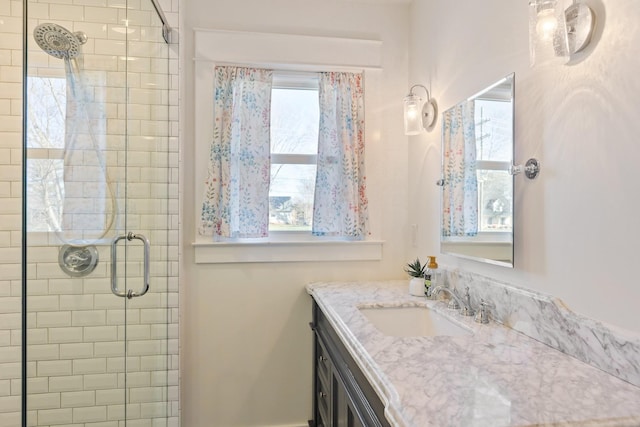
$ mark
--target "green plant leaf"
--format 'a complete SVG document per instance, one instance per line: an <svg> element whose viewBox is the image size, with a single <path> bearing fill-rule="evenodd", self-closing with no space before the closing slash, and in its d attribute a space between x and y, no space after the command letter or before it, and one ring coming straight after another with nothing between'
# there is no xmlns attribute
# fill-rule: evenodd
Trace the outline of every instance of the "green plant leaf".
<svg viewBox="0 0 640 427"><path fill-rule="evenodd" d="M410 275L412 277L423 277L424 275L424 271L426 267L426 265L422 265L418 257L412 262L407 264L405 267L404 271Z"/></svg>

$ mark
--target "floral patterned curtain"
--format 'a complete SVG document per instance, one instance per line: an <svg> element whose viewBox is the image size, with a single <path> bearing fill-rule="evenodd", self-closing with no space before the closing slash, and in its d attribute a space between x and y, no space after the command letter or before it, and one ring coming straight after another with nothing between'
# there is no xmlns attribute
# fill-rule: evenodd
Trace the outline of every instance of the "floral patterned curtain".
<svg viewBox="0 0 640 427"><path fill-rule="evenodd" d="M214 135L211 148L199 234L204 235L212 235L216 238L264 237L268 236L268 198L270 175L270 113L272 78L272 71L252 68L230 67L215 67L214 120Z"/></svg>
<svg viewBox="0 0 640 427"><path fill-rule="evenodd" d="M475 236L478 232L478 189L476 169L475 111L474 101L467 101L445 112L443 119L444 178L443 201L443 213L442 236Z"/></svg>
<svg viewBox="0 0 640 427"><path fill-rule="evenodd" d="M366 187L364 161L364 99L362 74L335 72L328 72L319 74L319 90L320 118L316 183L313 216L313 234L319 236L338 236L362 240L368 233L368 203L365 193Z"/></svg>

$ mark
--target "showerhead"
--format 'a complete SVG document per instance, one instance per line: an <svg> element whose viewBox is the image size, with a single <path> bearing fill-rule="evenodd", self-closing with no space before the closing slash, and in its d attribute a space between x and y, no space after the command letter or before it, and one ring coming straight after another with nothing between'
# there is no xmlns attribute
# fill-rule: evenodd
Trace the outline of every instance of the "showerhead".
<svg viewBox="0 0 640 427"><path fill-rule="evenodd" d="M72 33L62 26L52 23L44 23L37 26L34 30L34 39L41 49L47 53L59 59L72 59L77 57L80 53L80 46L87 42L87 36L82 32Z"/></svg>

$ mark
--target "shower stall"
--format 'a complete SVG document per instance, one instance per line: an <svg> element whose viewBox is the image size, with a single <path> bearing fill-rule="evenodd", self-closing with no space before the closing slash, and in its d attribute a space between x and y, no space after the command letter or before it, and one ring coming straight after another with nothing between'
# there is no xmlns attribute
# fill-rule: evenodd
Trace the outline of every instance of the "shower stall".
<svg viewBox="0 0 640 427"><path fill-rule="evenodd" d="M8 0L0 3L0 234L0 426L147 427L178 426L178 165L177 118L177 46L171 43L172 30L157 0Z"/></svg>

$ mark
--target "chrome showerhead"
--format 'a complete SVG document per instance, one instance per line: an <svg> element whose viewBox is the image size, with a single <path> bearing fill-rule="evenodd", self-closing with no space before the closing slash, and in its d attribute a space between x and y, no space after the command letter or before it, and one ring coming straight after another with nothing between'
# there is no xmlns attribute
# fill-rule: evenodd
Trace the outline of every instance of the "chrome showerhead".
<svg viewBox="0 0 640 427"><path fill-rule="evenodd" d="M77 57L80 53L80 46L87 42L87 36L82 32L72 33L62 26L52 23L44 23L37 26L34 30L34 39L41 49L47 53L59 59L72 59Z"/></svg>

